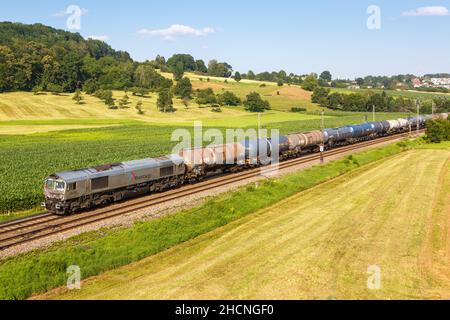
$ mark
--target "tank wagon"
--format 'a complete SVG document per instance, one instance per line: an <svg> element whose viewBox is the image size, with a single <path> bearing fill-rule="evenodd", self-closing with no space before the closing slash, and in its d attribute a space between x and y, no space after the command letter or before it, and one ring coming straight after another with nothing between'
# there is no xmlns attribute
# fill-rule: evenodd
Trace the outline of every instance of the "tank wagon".
<svg viewBox="0 0 450 320"><path fill-rule="evenodd" d="M299 133L291 134L285 137L280 137L280 154L282 159L297 157L305 153L311 152L318 148L322 144L324 144L324 133L321 131L310 131L312 132Z"/></svg>
<svg viewBox="0 0 450 320"><path fill-rule="evenodd" d="M430 119L448 119L448 114L437 114L433 116L423 116L379 122L373 122L328 129L321 131L302 132L279 137L278 146L269 139L246 140L241 142L198 148L182 150L179 154L113 164L78 170L62 172L50 175L45 181L44 185L45 203L43 204L49 212L62 215L93 208L143 194L159 192L188 183L193 183L213 173L222 172L237 172L249 168L269 164L273 151L278 149L280 160L302 156L304 153L318 152L321 145L328 149L339 146L407 131L411 127L419 125L422 129Z"/></svg>

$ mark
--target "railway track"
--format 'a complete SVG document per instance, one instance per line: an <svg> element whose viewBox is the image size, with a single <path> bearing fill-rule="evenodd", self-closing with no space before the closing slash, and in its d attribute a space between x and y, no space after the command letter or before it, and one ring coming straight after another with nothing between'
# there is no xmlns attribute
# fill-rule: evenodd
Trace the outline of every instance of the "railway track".
<svg viewBox="0 0 450 320"><path fill-rule="evenodd" d="M258 168L236 173L222 175L191 185L186 185L179 188L170 190L163 193L146 196L130 200L126 202L112 205L108 207L65 217L56 216L49 213L45 213L0 224L0 251L74 229L143 209L195 194L215 188L227 185L265 174L284 169L315 161L320 160L320 154L314 153L302 157L281 162L277 168L269 167ZM344 146L324 152L324 157L328 157L393 140L409 136L405 133L363 142L351 145Z"/></svg>

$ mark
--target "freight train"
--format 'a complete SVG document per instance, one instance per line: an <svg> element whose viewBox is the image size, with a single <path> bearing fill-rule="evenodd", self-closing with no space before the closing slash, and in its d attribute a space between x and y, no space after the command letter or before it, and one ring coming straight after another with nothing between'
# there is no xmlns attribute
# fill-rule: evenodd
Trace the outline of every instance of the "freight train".
<svg viewBox="0 0 450 320"><path fill-rule="evenodd" d="M237 172L267 164L267 159L271 158L273 150L278 150L280 160L299 157L307 153L318 152L321 146L327 149L408 131L412 129L425 127L426 121L436 118L448 119L448 114L440 114L433 116L422 116L406 119L401 119L379 122L373 122L309 132L296 133L279 137L278 142L278 149L273 140L262 138L204 148L196 148L182 151L178 154L156 158L150 158L52 174L45 179L44 187L45 201L43 205L49 212L59 215L66 215L79 211L91 209L141 195L154 193L177 187L187 183L194 183L213 173L222 172Z"/></svg>

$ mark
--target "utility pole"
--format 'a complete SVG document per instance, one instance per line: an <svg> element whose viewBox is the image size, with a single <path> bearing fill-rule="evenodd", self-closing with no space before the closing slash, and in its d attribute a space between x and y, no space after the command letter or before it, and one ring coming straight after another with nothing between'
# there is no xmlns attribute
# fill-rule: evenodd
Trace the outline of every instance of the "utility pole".
<svg viewBox="0 0 450 320"><path fill-rule="evenodd" d="M375 111L375 105L373 105L373 111L372 109L373 113L373 122L377 121L376 120Z"/></svg>
<svg viewBox="0 0 450 320"><path fill-rule="evenodd" d="M432 115L434 119L434 101L432 98L431 103Z"/></svg>
<svg viewBox="0 0 450 320"><path fill-rule="evenodd" d="M320 146L320 161L322 165L324 162L324 150L325 146L323 140ZM324 109L322 109L321 114L321 129L322 135L324 132Z"/></svg>
<svg viewBox="0 0 450 320"><path fill-rule="evenodd" d="M417 134L419 133L420 129L420 123L419 119L420 115L420 99L418 99L417 102Z"/></svg>
<svg viewBox="0 0 450 320"><path fill-rule="evenodd" d="M411 118L411 112L409 109L408 114L409 130L409 137L413 136L412 135L412 131Z"/></svg>
<svg viewBox="0 0 450 320"><path fill-rule="evenodd" d="M258 113L258 139L262 138L261 137L261 113Z"/></svg>

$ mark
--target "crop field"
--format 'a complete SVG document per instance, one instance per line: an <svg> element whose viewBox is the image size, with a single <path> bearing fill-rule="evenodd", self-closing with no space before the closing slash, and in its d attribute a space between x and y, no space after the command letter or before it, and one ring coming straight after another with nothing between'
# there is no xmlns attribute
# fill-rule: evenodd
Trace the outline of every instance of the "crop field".
<svg viewBox="0 0 450 320"><path fill-rule="evenodd" d="M423 92L408 90L410 91L400 90L399 91L393 90L386 90L387 96L400 97L415 99L421 98L422 99L430 99L434 98L445 97L450 98L450 94L442 93ZM331 92L337 92L346 94L355 93L362 93L372 91L370 92L381 93L384 91L381 89L357 89L335 88L331 88Z"/></svg>
<svg viewBox="0 0 450 320"><path fill-rule="evenodd" d="M294 196L190 241L131 265L108 272L84 282L81 290L75 292L55 291L44 298L69 299L337 299L450 299L450 239L449 235L450 149L412 149L382 161L376 162ZM378 287L369 286L371 274L367 271L374 267L381 272Z"/></svg>

